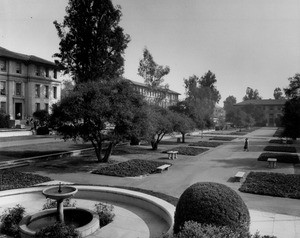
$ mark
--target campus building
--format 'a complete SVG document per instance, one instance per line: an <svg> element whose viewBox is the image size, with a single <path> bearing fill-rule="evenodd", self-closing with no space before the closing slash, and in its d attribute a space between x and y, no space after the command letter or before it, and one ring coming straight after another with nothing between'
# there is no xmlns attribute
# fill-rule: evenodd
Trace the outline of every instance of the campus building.
<svg viewBox="0 0 300 238"><path fill-rule="evenodd" d="M61 82L58 78L58 68L54 63L32 55L27 55L10 51L4 48L0 47L0 105L2 110L9 114L11 120L24 120L32 116L33 113L38 110L50 110L52 104L56 103L60 99L61 89Z"/></svg>
<svg viewBox="0 0 300 238"><path fill-rule="evenodd" d="M263 99L259 100L248 100L235 104L235 106L240 107L242 107L246 105L252 105L263 108L264 116L266 121L266 125L264 126L271 126L269 127L275 126L279 126L280 122L280 119L283 115L283 108L286 101L285 99Z"/></svg>
<svg viewBox="0 0 300 238"><path fill-rule="evenodd" d="M135 81L129 80L133 85L134 89L144 96L146 100L149 104L156 102L162 107L166 108L170 106L175 105L178 101L178 96L181 94L176 92L169 89L159 88L155 90L146 84L137 82ZM160 99L162 100L157 100Z"/></svg>

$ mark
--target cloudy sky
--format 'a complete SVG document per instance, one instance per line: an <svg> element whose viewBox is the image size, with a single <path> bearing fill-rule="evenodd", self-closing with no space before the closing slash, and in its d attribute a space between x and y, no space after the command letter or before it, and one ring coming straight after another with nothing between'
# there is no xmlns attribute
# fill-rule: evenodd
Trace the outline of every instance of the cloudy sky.
<svg viewBox="0 0 300 238"><path fill-rule="evenodd" d="M219 104L223 107L223 101L230 95L234 95L240 102L245 94L247 86L258 90L262 98L272 98L274 89L278 87L282 88L288 86L288 78L300 72L300 0L137 0L113 0L113 3L121 6L123 15L120 25L124 28L125 32L130 35L131 40L125 53L125 77L143 83L143 78L137 75L138 64L142 56L143 50L146 46L158 64L170 66L171 71L165 78L165 83L169 84L170 88L182 94L181 99L185 96L183 79L193 75L202 76L209 70L216 74L217 81L216 85L222 96ZM35 55L52 61L52 55L58 51L59 40L53 24L54 19L61 22L65 14L66 0L0 0L0 46L22 53Z"/></svg>

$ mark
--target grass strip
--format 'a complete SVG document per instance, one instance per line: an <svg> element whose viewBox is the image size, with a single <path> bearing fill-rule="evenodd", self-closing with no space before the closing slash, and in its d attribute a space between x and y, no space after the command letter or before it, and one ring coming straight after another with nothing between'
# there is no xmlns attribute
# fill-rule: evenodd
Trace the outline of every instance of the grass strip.
<svg viewBox="0 0 300 238"><path fill-rule="evenodd" d="M199 142L195 142L188 145L191 146L207 147L216 147L221 145L224 143L219 142L203 141L197 141Z"/></svg>
<svg viewBox="0 0 300 238"><path fill-rule="evenodd" d="M282 197L298 199L300 198L300 174L288 174L278 173L256 172L250 172L242 185L239 190L242 192L249 193L264 195L279 197Z"/></svg>
<svg viewBox="0 0 300 238"><path fill-rule="evenodd" d="M231 141L237 138L238 137L222 137L216 136L218 137L213 137L208 140L216 140L227 141Z"/></svg>
<svg viewBox="0 0 300 238"><path fill-rule="evenodd" d="M268 151L281 152L296 153L297 151L295 147L287 146L266 146L264 149L264 151Z"/></svg>

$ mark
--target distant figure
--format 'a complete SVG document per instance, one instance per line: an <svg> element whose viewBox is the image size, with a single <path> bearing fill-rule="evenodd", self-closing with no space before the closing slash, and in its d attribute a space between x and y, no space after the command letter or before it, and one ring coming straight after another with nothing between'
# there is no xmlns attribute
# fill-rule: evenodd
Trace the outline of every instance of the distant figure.
<svg viewBox="0 0 300 238"><path fill-rule="evenodd" d="M244 144L244 151L249 151L248 146L249 148L249 143L248 138L246 138Z"/></svg>

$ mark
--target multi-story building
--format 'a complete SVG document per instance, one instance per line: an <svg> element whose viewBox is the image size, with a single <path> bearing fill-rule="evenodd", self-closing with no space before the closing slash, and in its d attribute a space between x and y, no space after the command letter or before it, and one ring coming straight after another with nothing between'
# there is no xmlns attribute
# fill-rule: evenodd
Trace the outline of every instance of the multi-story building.
<svg viewBox="0 0 300 238"><path fill-rule="evenodd" d="M240 107L242 107L246 105L252 105L263 108L264 116L266 120L266 126L279 126L280 122L280 119L283 115L283 108L286 101L285 99L263 99L259 100L248 100L235 104L235 106Z"/></svg>
<svg viewBox="0 0 300 238"><path fill-rule="evenodd" d="M168 106L175 105L178 101L178 96L181 94L176 92L169 89L161 88L153 89L149 86L147 84L141 83L135 81L129 80L133 85L134 89L144 96L147 101L151 104L156 102L162 107L167 108Z"/></svg>
<svg viewBox="0 0 300 238"><path fill-rule="evenodd" d="M60 99L61 89L61 82L58 78L58 67L53 62L31 55L22 54L10 51L4 48L0 47L0 103L1 109L10 115L10 119L15 120L24 120L32 116L33 113L38 110L50 110L52 104L56 103Z"/></svg>

